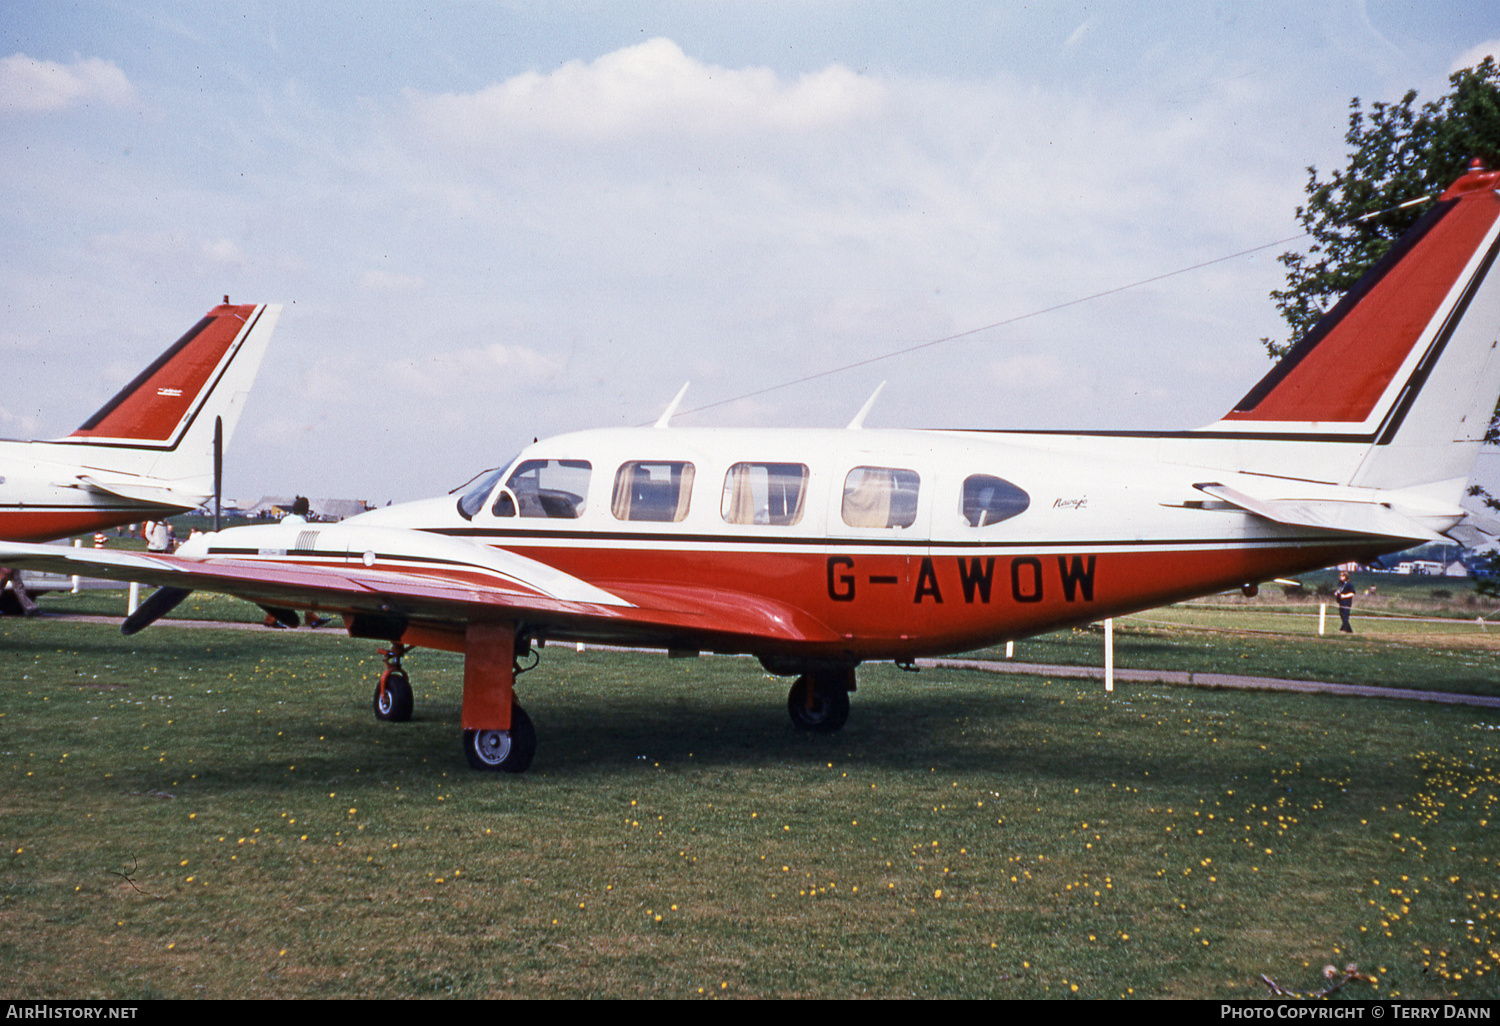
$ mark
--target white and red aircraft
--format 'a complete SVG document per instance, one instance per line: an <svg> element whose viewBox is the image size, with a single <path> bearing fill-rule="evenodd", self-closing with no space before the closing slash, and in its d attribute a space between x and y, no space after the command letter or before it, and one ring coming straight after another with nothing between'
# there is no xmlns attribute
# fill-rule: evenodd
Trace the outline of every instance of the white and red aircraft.
<svg viewBox="0 0 1500 1026"><path fill-rule="evenodd" d="M868 430L739 430L652 428L585 431L536 442L464 494L385 508L328 527L295 522L227 530L192 541L172 557L0 545L0 560L162 585L123 626L130 634L198 588L243 596L295 625L298 609L341 613L350 635L392 643L373 704L380 719L408 719L413 695L399 658L412 645L465 653L462 723L467 760L478 769L522 772L535 754L535 730L513 697L518 658L547 640L618 643L686 652L750 653L773 673L796 676L787 707L799 728L832 732L845 722L858 664L967 650L1348 560L1363 560L1444 535L1475 540L1472 517L1459 505L1500 391L1500 274L1491 274L1500 245L1500 173L1474 169L1445 192L1432 211L1219 423L1165 434Z"/></svg>
<svg viewBox="0 0 1500 1026"><path fill-rule="evenodd" d="M216 456L232 435L282 307L229 304L227 298L217 306L71 435L51 441L0 441L0 538L16 541L44 541L192 510L214 495Z"/></svg>

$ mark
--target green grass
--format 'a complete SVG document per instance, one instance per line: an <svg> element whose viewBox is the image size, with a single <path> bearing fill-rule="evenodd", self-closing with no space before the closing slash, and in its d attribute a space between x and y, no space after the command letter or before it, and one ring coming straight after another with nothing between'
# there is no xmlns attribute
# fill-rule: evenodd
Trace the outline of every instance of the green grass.
<svg viewBox="0 0 1500 1026"><path fill-rule="evenodd" d="M8 997L447 996L650 997L1256 997L1262 972L1297 990L1316 987L1322 964L1356 962L1381 982L1351 985L1347 996L1496 997L1500 957L1496 817L1500 763L1494 713L1432 705L1125 685L1109 698L1096 683L866 667L846 731L828 739L793 733L784 712L786 681L767 678L753 661L550 650L519 688L541 736L534 770L520 778L470 773L457 744L461 660L435 652L408 660L419 702L412 724L377 724L368 707L378 660L372 643L292 632L154 629L127 640L107 626L8 620L0 624L7 688L0 692L0 931Z"/></svg>

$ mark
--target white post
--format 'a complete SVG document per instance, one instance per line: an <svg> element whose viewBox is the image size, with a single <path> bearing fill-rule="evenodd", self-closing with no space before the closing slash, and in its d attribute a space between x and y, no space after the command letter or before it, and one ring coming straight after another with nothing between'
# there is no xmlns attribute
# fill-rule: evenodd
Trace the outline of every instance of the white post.
<svg viewBox="0 0 1500 1026"><path fill-rule="evenodd" d="M71 593L77 595L80 590L81 580L80 576L75 574L71 576ZM80 548L83 541L79 538L75 538L72 543L74 548Z"/></svg>
<svg viewBox="0 0 1500 1026"><path fill-rule="evenodd" d="M1326 603L1320 603L1319 619L1318 626L1318 635L1322 637L1325 633L1325 628L1327 605Z"/></svg>
<svg viewBox="0 0 1500 1026"><path fill-rule="evenodd" d="M1114 689L1114 657L1113 624L1112 618L1106 618L1104 622L1105 634L1105 675L1106 691L1111 693Z"/></svg>
<svg viewBox="0 0 1500 1026"><path fill-rule="evenodd" d="M1014 642L1012 641L1007 641L1006 645L1005 656L1008 659L1013 658Z"/></svg>
<svg viewBox="0 0 1500 1026"><path fill-rule="evenodd" d="M133 614L139 606L140 594L140 584L132 581L129 586L128 608L127 615Z"/></svg>

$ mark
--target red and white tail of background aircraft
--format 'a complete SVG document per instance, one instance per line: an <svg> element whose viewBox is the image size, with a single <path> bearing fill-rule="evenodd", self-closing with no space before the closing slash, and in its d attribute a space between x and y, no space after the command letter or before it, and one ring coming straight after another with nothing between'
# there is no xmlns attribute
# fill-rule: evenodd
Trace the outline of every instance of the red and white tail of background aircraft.
<svg viewBox="0 0 1500 1026"><path fill-rule="evenodd" d="M214 495L216 431L220 436L220 449L229 442L282 307L229 304L227 300L212 310L70 436L50 441L0 441L0 539L29 542L49 540L193 510Z"/></svg>
<svg viewBox="0 0 1500 1026"><path fill-rule="evenodd" d="M845 723L859 663L958 652L1346 561L1362 560L1445 536L1472 542L1480 535L1460 502L1500 391L1500 274L1491 274L1500 246L1500 173L1474 169L1446 190L1433 209L1225 418L1202 429L1163 433L862 430L734 429L643 428L585 431L538 441L464 494L386 508L328 526L293 522L228 530L191 541L173 557L0 545L0 560L161 585L123 627L130 634L198 588L243 596L295 625L298 609L342 614L349 634L391 643L373 705L381 720L408 719L414 698L399 656L414 645L465 653L462 717L466 758L477 769L522 772L534 757L536 732L513 696L519 658L545 641L578 641L755 655L770 672L796 677L787 705L797 727L830 732Z"/></svg>

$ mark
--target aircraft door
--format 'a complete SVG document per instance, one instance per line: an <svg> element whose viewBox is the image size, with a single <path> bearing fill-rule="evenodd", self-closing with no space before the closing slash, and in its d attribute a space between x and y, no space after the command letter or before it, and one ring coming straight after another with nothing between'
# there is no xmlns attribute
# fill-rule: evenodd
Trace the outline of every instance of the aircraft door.
<svg viewBox="0 0 1500 1026"><path fill-rule="evenodd" d="M926 635L934 606L941 600L929 553L929 498L923 495L921 473L905 467L862 465L851 468L829 500L825 621L832 628L858 642L858 649L899 649Z"/></svg>

